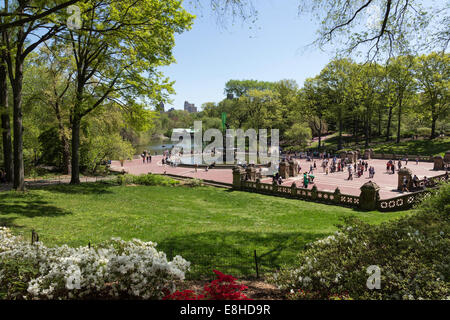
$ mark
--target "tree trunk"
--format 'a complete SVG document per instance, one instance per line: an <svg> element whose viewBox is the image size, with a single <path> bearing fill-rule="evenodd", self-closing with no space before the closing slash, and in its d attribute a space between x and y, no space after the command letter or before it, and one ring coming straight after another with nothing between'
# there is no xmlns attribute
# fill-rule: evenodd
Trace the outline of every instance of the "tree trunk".
<svg viewBox="0 0 450 320"><path fill-rule="evenodd" d="M13 95L13 105L14 109L13 116L14 142L14 188L18 191L25 191L24 176L23 142L23 125L22 102L23 71L23 61L18 53L16 57L15 66L15 78L12 83Z"/></svg>
<svg viewBox="0 0 450 320"><path fill-rule="evenodd" d="M433 139L437 137L436 132L436 124L438 116L437 117L436 110L436 104L432 102L431 110L432 112L432 122L431 131L431 135L430 139Z"/></svg>
<svg viewBox="0 0 450 320"><path fill-rule="evenodd" d="M392 116L393 108L392 104L389 108L388 117L387 126L386 141L387 143L390 139L391 131L390 133L391 128Z"/></svg>
<svg viewBox="0 0 450 320"><path fill-rule="evenodd" d="M382 113L380 108L378 111L378 136L381 137L382 135Z"/></svg>
<svg viewBox="0 0 450 320"><path fill-rule="evenodd" d="M369 110L367 110L367 113L365 117L365 148L366 150L369 146L370 132L370 125Z"/></svg>
<svg viewBox="0 0 450 320"><path fill-rule="evenodd" d="M58 122L59 133L61 141L63 153L63 170L65 174L71 175L71 165L70 148L70 144L65 134L64 125L62 119L58 102L55 103L54 108Z"/></svg>
<svg viewBox="0 0 450 320"><path fill-rule="evenodd" d="M79 173L80 175L79 164L79 158L80 136L80 128L81 120L78 116L74 116L72 119L72 163L71 180L70 184L79 184L80 182Z"/></svg>
<svg viewBox="0 0 450 320"><path fill-rule="evenodd" d="M402 103L403 97L401 97L399 98L398 113L398 120L397 137L396 142L397 144L400 143L401 133L401 121L402 107Z"/></svg>
<svg viewBox="0 0 450 320"><path fill-rule="evenodd" d="M10 117L8 107L8 97L7 74L6 65L1 63L0 68L0 107L1 121L2 135L3 149L4 165L6 173L6 179L9 183L13 182L14 173L13 168L13 153L11 136Z"/></svg>
<svg viewBox="0 0 450 320"><path fill-rule="evenodd" d="M319 153L321 148L322 132L321 134L322 130L322 119L320 116L319 121L319 135L318 148Z"/></svg>
<svg viewBox="0 0 450 320"><path fill-rule="evenodd" d="M338 115L339 119L339 133L338 146L338 150L341 150L342 148L342 125L343 127L342 118L342 111L340 107Z"/></svg>

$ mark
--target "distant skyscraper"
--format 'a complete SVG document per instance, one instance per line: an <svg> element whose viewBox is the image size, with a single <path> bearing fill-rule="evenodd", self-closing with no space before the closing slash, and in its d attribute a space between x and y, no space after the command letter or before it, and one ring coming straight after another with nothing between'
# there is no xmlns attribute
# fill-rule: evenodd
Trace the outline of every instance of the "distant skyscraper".
<svg viewBox="0 0 450 320"><path fill-rule="evenodd" d="M165 112L165 106L163 102L162 102L156 107L156 111L160 111L158 112L163 113Z"/></svg>
<svg viewBox="0 0 450 320"><path fill-rule="evenodd" d="M197 111L197 107L196 109L195 104L191 104L187 101L185 101L184 106L184 110L190 113L196 113Z"/></svg>

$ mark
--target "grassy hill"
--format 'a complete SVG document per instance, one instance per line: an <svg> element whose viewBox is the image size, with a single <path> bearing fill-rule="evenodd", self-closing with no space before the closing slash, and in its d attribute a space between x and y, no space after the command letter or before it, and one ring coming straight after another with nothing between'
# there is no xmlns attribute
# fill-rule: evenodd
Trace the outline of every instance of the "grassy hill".
<svg viewBox="0 0 450 320"><path fill-rule="evenodd" d="M238 275L250 275L255 273L254 250L257 251L259 266L263 271L271 271L285 263L289 264L305 244L333 233L343 217L354 215L367 222L376 224L403 216L408 212L385 213L375 212L360 212L347 208L208 187L193 188L181 187L117 186L110 184L57 185L29 191L25 193L7 192L0 193L0 225L8 226L29 240L32 228L36 230L42 242L47 245L87 246L89 242L94 245L112 237L120 237L126 240L136 238L146 241L153 241L170 256L178 254L193 262L191 277L208 274L215 268Z"/></svg>

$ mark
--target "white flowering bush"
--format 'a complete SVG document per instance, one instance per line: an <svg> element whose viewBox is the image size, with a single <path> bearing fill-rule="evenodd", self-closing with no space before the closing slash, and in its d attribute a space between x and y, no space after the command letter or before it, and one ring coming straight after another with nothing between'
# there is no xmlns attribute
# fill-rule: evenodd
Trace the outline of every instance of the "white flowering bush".
<svg viewBox="0 0 450 320"><path fill-rule="evenodd" d="M40 243L30 244L13 235L9 229L0 227L0 297L8 299L158 299L175 290L175 281L184 279L185 273L189 269L190 263L177 255L172 261L168 261L165 253L156 250L156 243L139 241L141 240L124 241L120 239L113 239L94 248L83 247L72 248L65 245L49 248Z"/></svg>
<svg viewBox="0 0 450 320"><path fill-rule="evenodd" d="M375 226L364 223L354 218L347 219L346 223L333 235L310 244L307 249L299 254L296 267L285 267L272 276L271 281L287 292L289 298L296 299L423 299L450 299L450 184L446 184L434 195L428 198L414 214L395 221ZM379 266L381 274L381 288L369 290L367 283L370 276L366 269L371 266Z"/></svg>

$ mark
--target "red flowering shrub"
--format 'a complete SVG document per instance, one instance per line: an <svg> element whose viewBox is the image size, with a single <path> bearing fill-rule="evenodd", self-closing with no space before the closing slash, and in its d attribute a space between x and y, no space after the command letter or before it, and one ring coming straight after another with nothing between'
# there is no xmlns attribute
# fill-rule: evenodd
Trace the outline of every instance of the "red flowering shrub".
<svg viewBox="0 0 450 320"><path fill-rule="evenodd" d="M238 280L230 275L226 275L216 270L212 271L217 275L217 279L214 280L210 283L205 285L202 294L197 295L191 290L177 291L173 294L167 295L162 300L251 300L241 292L249 288L247 286L238 284L234 281Z"/></svg>

